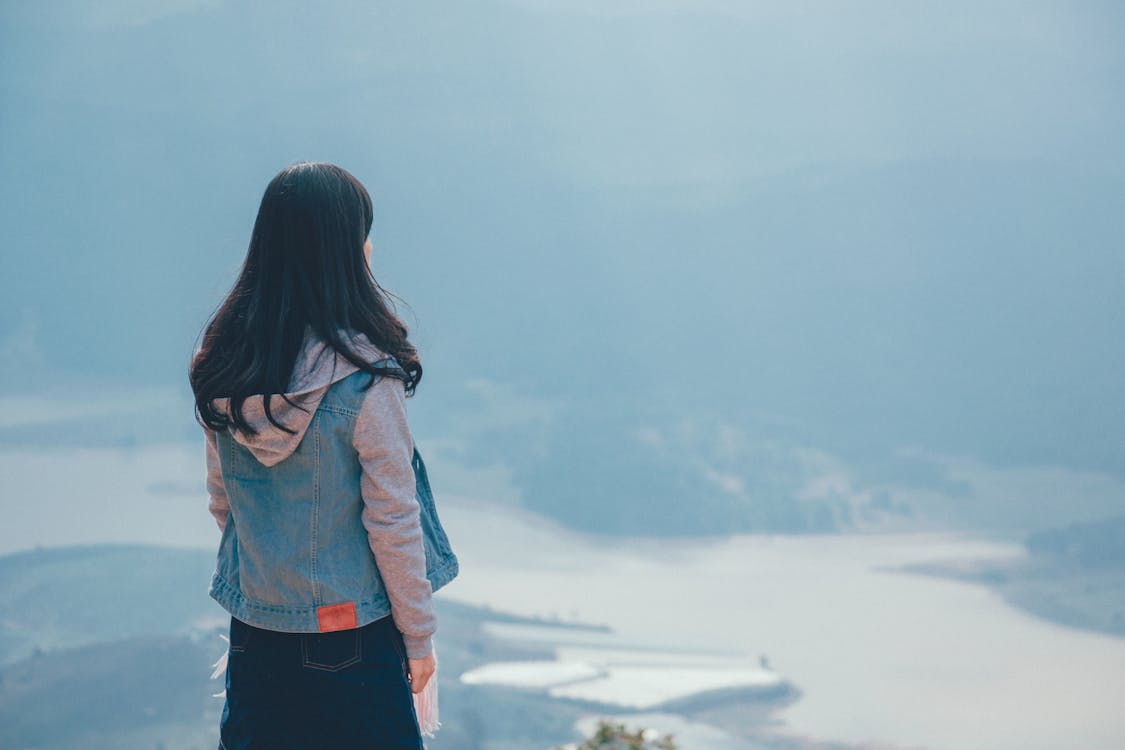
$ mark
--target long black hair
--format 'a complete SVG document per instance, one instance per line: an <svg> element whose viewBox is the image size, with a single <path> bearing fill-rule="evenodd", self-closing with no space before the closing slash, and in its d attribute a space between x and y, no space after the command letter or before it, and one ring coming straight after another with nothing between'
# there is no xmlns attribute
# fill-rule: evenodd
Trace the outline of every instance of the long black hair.
<svg viewBox="0 0 1125 750"><path fill-rule="evenodd" d="M189 380L195 396L197 420L213 430L225 429L232 419L238 430L255 434L243 417L241 407L247 396L264 393L267 419L290 434L296 432L276 422L269 409L273 394L285 394L308 326L341 355L371 375L366 388L381 374L402 378L408 395L412 395L423 374L417 352L408 340L406 328L386 300L391 296L374 279L363 250L373 222L372 199L359 181L347 171L331 163L302 161L288 165L269 182L262 197L245 260L235 285L204 327L202 345L191 360ZM376 369L365 357L353 351L342 331L363 333L372 344L397 360L402 369ZM229 396L231 419L214 408L211 400Z"/></svg>

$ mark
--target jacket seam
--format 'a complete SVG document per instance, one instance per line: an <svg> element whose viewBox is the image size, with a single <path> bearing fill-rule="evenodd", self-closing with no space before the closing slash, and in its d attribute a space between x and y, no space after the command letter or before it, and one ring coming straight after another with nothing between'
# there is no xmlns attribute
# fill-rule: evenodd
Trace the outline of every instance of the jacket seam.
<svg viewBox="0 0 1125 750"><path fill-rule="evenodd" d="M320 455L320 441L319 418L314 418L312 426L314 433L314 459L313 492L311 535L311 578L314 602L319 606L322 602L319 584L318 565L317 552L318 554L319 508Z"/></svg>
<svg viewBox="0 0 1125 750"><path fill-rule="evenodd" d="M229 582L217 569L212 575L210 596L234 616L250 624L268 629L309 628L308 632L318 632L316 621L316 606L304 605L295 607L291 606L259 603L249 598ZM455 553L451 553L433 570L427 571L426 575L435 593L457 577L459 570L459 562ZM355 602L357 610L369 613L373 610L372 618L377 619L392 612L388 595L383 590L374 599ZM279 624L277 618L290 618ZM261 614L261 619L257 618L254 613ZM297 620L304 621L296 625Z"/></svg>
<svg viewBox="0 0 1125 750"><path fill-rule="evenodd" d="M358 416L358 412L354 410L345 407L334 405L327 405L322 403L318 408L318 411L324 411L342 414L347 416L354 417Z"/></svg>
<svg viewBox="0 0 1125 750"><path fill-rule="evenodd" d="M317 607L312 605L296 607L258 603L244 595L238 590L219 573L215 572L212 576L212 597L220 601L236 602L241 608L256 610L268 614L295 616L309 616L315 618ZM356 602L357 608L365 608L382 605L389 605L389 599L384 594L374 599Z"/></svg>
<svg viewBox="0 0 1125 750"><path fill-rule="evenodd" d="M446 534L437 519L437 510L424 461L414 441L412 461L416 475L420 481L425 492L425 497L419 497L420 504L428 499L429 510L433 513L435 521L434 537L435 535L435 546L442 560L453 554L453 550Z"/></svg>

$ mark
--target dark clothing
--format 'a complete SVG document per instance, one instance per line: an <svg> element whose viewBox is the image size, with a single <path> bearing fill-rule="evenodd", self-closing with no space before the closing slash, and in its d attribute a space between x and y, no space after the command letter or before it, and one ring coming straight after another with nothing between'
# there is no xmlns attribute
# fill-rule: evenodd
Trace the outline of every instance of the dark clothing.
<svg viewBox="0 0 1125 750"><path fill-rule="evenodd" d="M231 617L230 650L226 674L226 700L220 725L220 750L424 750L408 680L409 669L403 637L389 614L362 627L322 633L293 633L261 629Z"/></svg>

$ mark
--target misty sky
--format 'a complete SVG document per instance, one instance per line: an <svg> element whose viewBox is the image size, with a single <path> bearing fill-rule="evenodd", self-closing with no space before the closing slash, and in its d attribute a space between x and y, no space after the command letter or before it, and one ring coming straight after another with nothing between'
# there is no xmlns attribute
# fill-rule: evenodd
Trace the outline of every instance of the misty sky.
<svg viewBox="0 0 1125 750"><path fill-rule="evenodd" d="M781 435L874 463L901 446L917 446L999 463L1064 465L1125 475L1124 304L1125 270L1125 14L1118 3L779 3L705 2L247 3L137 2L6 3L0 13L0 218L4 231L4 293L0 298L0 381L10 395L52 386L175 385L186 391L186 366L201 326L235 278L264 185L285 164L302 158L334 161L360 177L375 198L374 263L377 276L412 305L406 314L428 367L417 405L421 430L493 437L548 422L562 434L604 436L569 456L576 461L659 422L723 419L752 435Z"/></svg>

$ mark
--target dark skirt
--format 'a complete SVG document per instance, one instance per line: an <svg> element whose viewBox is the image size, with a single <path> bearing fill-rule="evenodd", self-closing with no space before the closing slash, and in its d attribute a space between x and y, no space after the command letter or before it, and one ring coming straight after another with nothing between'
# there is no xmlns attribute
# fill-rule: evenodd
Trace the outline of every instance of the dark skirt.
<svg viewBox="0 0 1125 750"><path fill-rule="evenodd" d="M231 617L230 650L226 675L226 700L220 724L220 750L304 750L349 748L355 750L423 750L423 746L408 680L409 668L402 636L389 615L360 628L323 633L289 633L259 629Z"/></svg>

